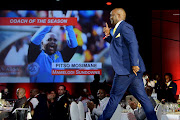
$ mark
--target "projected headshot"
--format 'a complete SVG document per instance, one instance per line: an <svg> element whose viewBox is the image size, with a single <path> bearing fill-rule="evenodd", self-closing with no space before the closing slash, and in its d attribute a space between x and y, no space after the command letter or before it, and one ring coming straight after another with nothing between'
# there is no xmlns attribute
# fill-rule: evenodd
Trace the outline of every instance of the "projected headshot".
<svg viewBox="0 0 180 120"><path fill-rule="evenodd" d="M28 69L30 76L30 82L32 83L50 82L48 83L55 82L64 82L64 76L62 75L52 75L51 73L52 67L52 63L57 62L69 62L73 56L76 51L77 47L77 40L75 34L73 30L73 26L65 26L64 28L67 34L66 33L68 39L67 40L67 46L62 49L58 45L58 35L50 30L54 29L53 28L53 26L42 26L33 36L30 43L28 53L28 60L29 66L28 64ZM60 16L55 16L58 17L62 17Z"/></svg>
<svg viewBox="0 0 180 120"><path fill-rule="evenodd" d="M57 38L56 34L55 34L51 32L50 32L46 34L41 43L42 47L42 51L43 50L48 54L50 55L53 54L57 51Z"/></svg>

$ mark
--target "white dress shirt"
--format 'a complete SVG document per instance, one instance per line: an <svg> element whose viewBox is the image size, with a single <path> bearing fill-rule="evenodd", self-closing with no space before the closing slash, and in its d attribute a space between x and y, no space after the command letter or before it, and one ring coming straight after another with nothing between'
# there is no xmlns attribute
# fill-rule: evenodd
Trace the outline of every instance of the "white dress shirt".
<svg viewBox="0 0 180 120"><path fill-rule="evenodd" d="M147 85L153 88L155 87L155 82L153 81L149 81L148 84L145 78L143 78L144 87L148 86Z"/></svg>
<svg viewBox="0 0 180 120"><path fill-rule="evenodd" d="M92 111L92 115L95 115L96 119L101 115L102 115L103 111L105 108L109 100L109 97L105 97L104 99L100 100L99 99L99 104L96 109L95 107Z"/></svg>
<svg viewBox="0 0 180 120"><path fill-rule="evenodd" d="M122 20L118 22L115 26L113 30L113 34L114 36L115 32L119 25L123 20ZM114 30L115 30L115 31L114 32Z"/></svg>
<svg viewBox="0 0 180 120"><path fill-rule="evenodd" d="M59 96L57 100L58 102L64 95L64 94L60 96Z"/></svg>
<svg viewBox="0 0 180 120"><path fill-rule="evenodd" d="M30 102L32 103L33 107L33 109L35 109L39 103L38 99L36 97L40 94L38 94L34 96L35 97L31 99Z"/></svg>
<svg viewBox="0 0 180 120"><path fill-rule="evenodd" d="M119 25L123 20L119 21L115 26L115 28L116 30Z"/></svg>
<svg viewBox="0 0 180 120"><path fill-rule="evenodd" d="M170 81L167 83L166 84L168 88L169 86L172 81Z"/></svg>

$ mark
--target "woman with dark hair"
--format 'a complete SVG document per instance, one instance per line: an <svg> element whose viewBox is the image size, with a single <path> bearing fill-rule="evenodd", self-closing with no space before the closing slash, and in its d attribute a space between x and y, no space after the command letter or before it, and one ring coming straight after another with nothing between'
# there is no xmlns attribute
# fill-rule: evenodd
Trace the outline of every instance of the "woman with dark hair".
<svg viewBox="0 0 180 120"><path fill-rule="evenodd" d="M48 92L47 95L47 99L48 101L47 102L49 111L50 119L50 120L54 120L54 114L55 110L54 112L55 108L55 104L56 92L53 90L52 90Z"/></svg>

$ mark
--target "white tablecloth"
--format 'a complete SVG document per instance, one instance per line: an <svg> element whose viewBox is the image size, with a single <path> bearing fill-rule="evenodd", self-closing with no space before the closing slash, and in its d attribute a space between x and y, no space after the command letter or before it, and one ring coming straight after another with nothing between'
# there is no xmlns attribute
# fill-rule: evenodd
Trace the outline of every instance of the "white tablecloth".
<svg viewBox="0 0 180 120"><path fill-rule="evenodd" d="M9 113L13 108L14 107L3 107L0 111L0 120L4 120L3 119L8 117Z"/></svg>
<svg viewBox="0 0 180 120"><path fill-rule="evenodd" d="M180 113L167 113L169 114L164 114L161 116L161 120L180 120ZM129 114L127 113L121 113L121 117L120 120L129 120L127 115Z"/></svg>
<svg viewBox="0 0 180 120"><path fill-rule="evenodd" d="M176 112L178 113L173 113L163 114L161 118L161 120L180 120L180 112Z"/></svg>
<svg viewBox="0 0 180 120"><path fill-rule="evenodd" d="M129 120L128 117L128 113L121 113L121 118L119 119L124 120Z"/></svg>

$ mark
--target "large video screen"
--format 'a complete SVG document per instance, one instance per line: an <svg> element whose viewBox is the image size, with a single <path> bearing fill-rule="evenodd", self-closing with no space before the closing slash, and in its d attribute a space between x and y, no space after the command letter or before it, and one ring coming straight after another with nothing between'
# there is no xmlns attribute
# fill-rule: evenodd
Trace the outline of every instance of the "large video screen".
<svg viewBox="0 0 180 120"><path fill-rule="evenodd" d="M58 10L59 11L21 10L1 10L0 13L0 82L3 83L56 83L67 82L71 83L78 82L76 83L92 82L94 79L94 74L100 74L102 83L105 79L107 82L112 81L113 71L109 54L109 44L103 40L104 35L103 31L106 21L109 21L109 11L101 10L74 10L70 11L68 10L64 11Z"/></svg>

